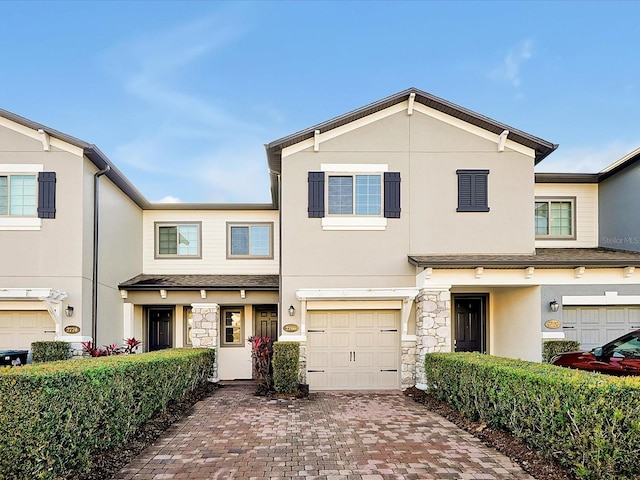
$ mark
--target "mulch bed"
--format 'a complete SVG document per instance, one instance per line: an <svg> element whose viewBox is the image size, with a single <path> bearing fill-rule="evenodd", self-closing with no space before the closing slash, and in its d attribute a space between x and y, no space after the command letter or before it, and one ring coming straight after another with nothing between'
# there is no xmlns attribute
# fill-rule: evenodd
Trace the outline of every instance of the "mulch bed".
<svg viewBox="0 0 640 480"><path fill-rule="evenodd" d="M545 458L508 432L507 431L490 428L483 423L473 422L464 417L461 413L419 389L413 387L405 390L404 394L412 398L417 402L424 404L427 409L442 416L464 430L472 434L488 446L494 448L522 467L525 471L538 480L578 480L571 472L551 460Z"/></svg>

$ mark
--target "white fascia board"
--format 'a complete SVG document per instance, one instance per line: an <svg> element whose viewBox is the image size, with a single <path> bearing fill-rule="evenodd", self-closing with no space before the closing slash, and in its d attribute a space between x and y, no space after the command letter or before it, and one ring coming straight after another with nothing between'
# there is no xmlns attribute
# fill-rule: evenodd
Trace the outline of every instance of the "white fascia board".
<svg viewBox="0 0 640 480"><path fill-rule="evenodd" d="M36 130L12 121L4 117L0 117L0 126L4 127L33 139L42 144L42 135ZM84 153L82 149L74 145L72 145L55 137L50 137L50 145L59 149L73 154L77 156L82 157Z"/></svg>
<svg viewBox="0 0 640 480"><path fill-rule="evenodd" d="M496 149L500 142L500 134L496 134L439 111L418 103L414 107L415 110L426 115L460 129L473 134L490 141L496 143ZM535 150L520 144L507 138L504 144L505 147L535 159Z"/></svg>
<svg viewBox="0 0 640 480"><path fill-rule="evenodd" d="M409 287L401 287L397 288L352 288L298 289L296 291L296 298L301 301L312 300L330 299L334 300L347 299L361 299L365 300L374 299L392 299L413 300L418 294L418 289Z"/></svg>
<svg viewBox="0 0 640 480"><path fill-rule="evenodd" d="M332 139L390 116L407 110L408 100L395 105L344 125L325 132L320 132L315 138L311 138L290 146L283 149L281 156L284 158L309 148L313 148L316 142L321 143L324 141Z"/></svg>
<svg viewBox="0 0 640 480"><path fill-rule="evenodd" d="M618 295L618 292L605 292L605 295L577 296L562 296L562 306L571 306L575 305L580 306L598 305L602 306L617 305L640 305L640 295Z"/></svg>

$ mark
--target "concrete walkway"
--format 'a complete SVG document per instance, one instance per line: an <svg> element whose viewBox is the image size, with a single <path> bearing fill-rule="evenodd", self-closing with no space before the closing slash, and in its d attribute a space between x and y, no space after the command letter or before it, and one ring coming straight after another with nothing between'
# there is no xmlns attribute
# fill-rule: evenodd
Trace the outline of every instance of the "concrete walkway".
<svg viewBox="0 0 640 480"><path fill-rule="evenodd" d="M508 458L485 446L477 439L399 392L345 392L311 393L309 400L270 400L254 396L254 385L230 384L196 405L189 416L170 427L160 439L112 478L117 480L204 479L216 480L231 479L270 479L274 478L340 480L435 479L534 479Z"/></svg>

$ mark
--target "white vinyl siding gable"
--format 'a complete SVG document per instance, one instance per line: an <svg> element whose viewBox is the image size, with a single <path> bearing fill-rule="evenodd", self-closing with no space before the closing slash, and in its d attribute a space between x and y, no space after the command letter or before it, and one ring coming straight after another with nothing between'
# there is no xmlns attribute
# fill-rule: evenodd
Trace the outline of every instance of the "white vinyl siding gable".
<svg viewBox="0 0 640 480"><path fill-rule="evenodd" d="M561 202L573 201L572 207L573 225L574 230L570 236L561 237L552 235L546 236L537 234L535 242L536 248L594 248L598 246L598 184L535 184L535 202ZM531 207L534 217L531 222L536 223L535 214L535 203Z"/></svg>
<svg viewBox="0 0 640 480"><path fill-rule="evenodd" d="M274 210L208 210L145 210L143 214L143 272L149 274L278 274L279 256L277 248L279 244L278 212ZM200 258L174 256L170 260L155 257L155 243L154 224L191 224L200 223ZM250 225L255 224L272 224L272 256L268 258L227 258L227 232L228 224Z"/></svg>

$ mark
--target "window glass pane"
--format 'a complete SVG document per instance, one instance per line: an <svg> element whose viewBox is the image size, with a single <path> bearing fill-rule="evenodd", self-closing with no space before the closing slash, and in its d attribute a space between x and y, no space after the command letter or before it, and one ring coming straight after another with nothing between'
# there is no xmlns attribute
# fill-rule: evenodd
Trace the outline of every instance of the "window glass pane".
<svg viewBox="0 0 640 480"><path fill-rule="evenodd" d="M349 176L330 176L328 184L328 214L353 214L353 177Z"/></svg>
<svg viewBox="0 0 640 480"><path fill-rule="evenodd" d="M192 345L192 339L193 317L193 312L192 307L185 307L185 334L186 344Z"/></svg>
<svg viewBox="0 0 640 480"><path fill-rule="evenodd" d="M550 235L555 236L568 236L572 235L572 206L571 202L550 202L550 219L551 217Z"/></svg>
<svg viewBox="0 0 640 480"><path fill-rule="evenodd" d="M245 226L231 226L231 255L249 255L249 227Z"/></svg>
<svg viewBox="0 0 640 480"><path fill-rule="evenodd" d="M548 202L535 202L535 235L546 235L549 233L548 228Z"/></svg>
<svg viewBox="0 0 640 480"><path fill-rule="evenodd" d="M224 344L242 345L242 315L240 311L224 311Z"/></svg>
<svg viewBox="0 0 640 480"><path fill-rule="evenodd" d="M159 237L158 252L160 254L173 255L177 254L177 227L171 226L164 227L160 226L158 230Z"/></svg>
<svg viewBox="0 0 640 480"><path fill-rule="evenodd" d="M5 176L0 176L0 215L8 215L8 178Z"/></svg>
<svg viewBox="0 0 640 480"><path fill-rule="evenodd" d="M36 179L35 175L11 175L9 189L9 209L10 215L31 216L36 214Z"/></svg>
<svg viewBox="0 0 640 480"><path fill-rule="evenodd" d="M380 215L381 209L381 177L378 175L356 175L356 206L355 210L356 215Z"/></svg>
<svg viewBox="0 0 640 480"><path fill-rule="evenodd" d="M256 225L250 227L250 249L249 254L259 256L270 256L270 227L266 225Z"/></svg>
<svg viewBox="0 0 640 480"><path fill-rule="evenodd" d="M177 253L180 255L198 255L198 229L197 225L179 225L177 228Z"/></svg>

